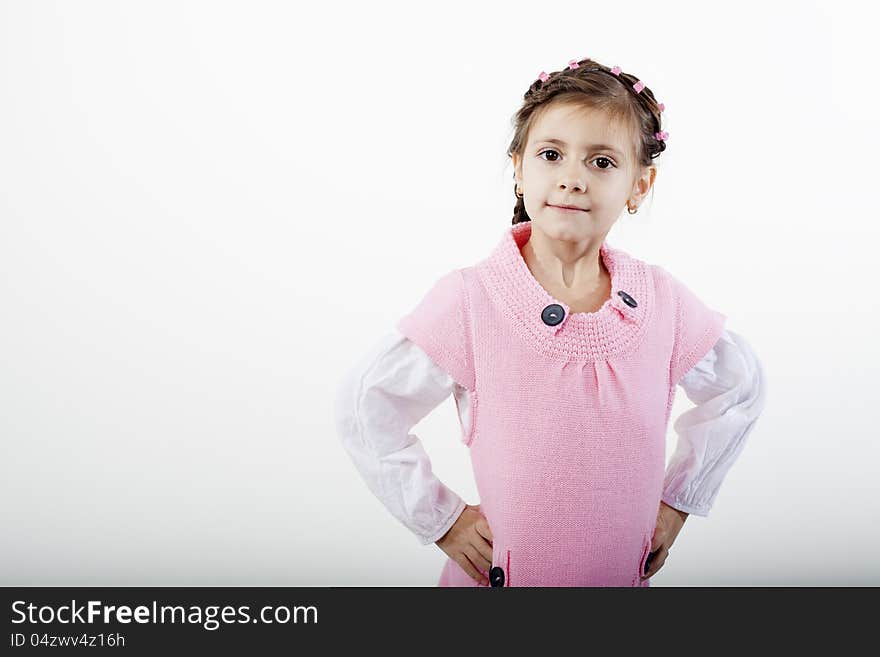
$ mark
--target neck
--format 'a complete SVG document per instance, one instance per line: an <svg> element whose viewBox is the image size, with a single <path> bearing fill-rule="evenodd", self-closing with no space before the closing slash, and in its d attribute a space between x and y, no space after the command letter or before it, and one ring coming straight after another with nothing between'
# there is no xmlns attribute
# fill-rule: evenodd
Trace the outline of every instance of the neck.
<svg viewBox="0 0 880 657"><path fill-rule="evenodd" d="M533 224L529 240L523 245L522 252L525 261L537 278L546 280L559 288L574 292L592 290L603 285L610 275L601 258L600 249L605 237L593 237L578 241L557 240L546 235Z"/></svg>

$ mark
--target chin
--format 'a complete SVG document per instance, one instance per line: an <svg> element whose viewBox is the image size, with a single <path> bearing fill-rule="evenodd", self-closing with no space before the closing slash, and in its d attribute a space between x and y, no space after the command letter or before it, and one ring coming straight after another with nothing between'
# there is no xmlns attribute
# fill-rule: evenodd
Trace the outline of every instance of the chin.
<svg viewBox="0 0 880 657"><path fill-rule="evenodd" d="M553 218L548 221L539 222L539 226L547 235L556 239L565 240L582 240L590 234L589 225L582 220L576 221L564 218Z"/></svg>

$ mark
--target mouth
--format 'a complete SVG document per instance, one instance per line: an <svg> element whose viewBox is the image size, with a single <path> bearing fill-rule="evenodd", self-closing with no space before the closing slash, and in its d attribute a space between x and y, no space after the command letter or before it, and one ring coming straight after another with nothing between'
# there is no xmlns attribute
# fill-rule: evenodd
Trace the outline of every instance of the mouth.
<svg viewBox="0 0 880 657"><path fill-rule="evenodd" d="M565 212L589 212L589 210L578 207L577 206L559 205L548 204L549 207Z"/></svg>

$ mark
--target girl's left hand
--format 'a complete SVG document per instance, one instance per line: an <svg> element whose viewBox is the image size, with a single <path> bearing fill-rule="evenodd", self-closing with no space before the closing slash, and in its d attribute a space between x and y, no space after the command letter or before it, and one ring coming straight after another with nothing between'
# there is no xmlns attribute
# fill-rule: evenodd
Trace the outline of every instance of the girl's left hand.
<svg viewBox="0 0 880 657"><path fill-rule="evenodd" d="M655 530L653 536L649 554L646 562L647 572L641 575L641 581L650 578L663 566L670 549L682 527L688 514L672 507L661 501Z"/></svg>

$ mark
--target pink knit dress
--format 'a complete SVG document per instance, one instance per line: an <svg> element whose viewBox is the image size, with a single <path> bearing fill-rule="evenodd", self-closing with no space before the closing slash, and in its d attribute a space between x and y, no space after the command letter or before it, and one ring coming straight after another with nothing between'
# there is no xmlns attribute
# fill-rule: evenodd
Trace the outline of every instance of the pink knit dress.
<svg viewBox="0 0 880 657"><path fill-rule="evenodd" d="M399 331L419 346L471 395L471 421L462 439L469 448L481 507L493 534L492 586L649 586L639 581L649 551L660 502L665 468L666 431L678 381L710 350L722 334L726 316L711 309L663 268L643 262L604 243L599 252L611 276L611 296L596 313L570 313L567 305L544 290L528 269L520 250L530 236L530 221L512 225L489 257L473 266L454 270L441 277L416 307L396 324ZM450 558L441 572L440 586L479 586Z"/></svg>

